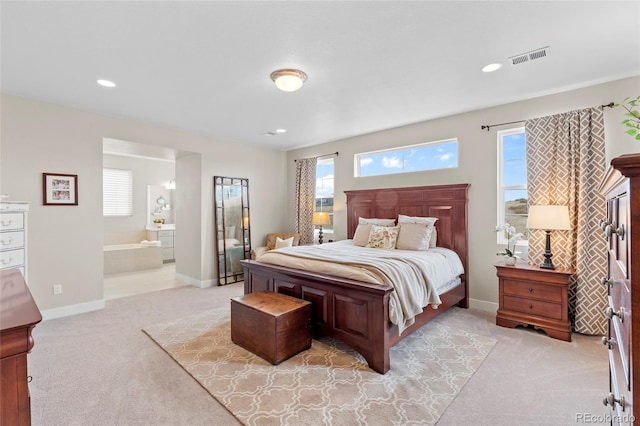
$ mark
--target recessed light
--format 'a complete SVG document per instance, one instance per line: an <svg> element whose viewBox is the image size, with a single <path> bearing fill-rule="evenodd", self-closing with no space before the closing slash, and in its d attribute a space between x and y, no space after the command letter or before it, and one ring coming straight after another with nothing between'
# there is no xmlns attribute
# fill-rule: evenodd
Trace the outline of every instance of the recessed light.
<svg viewBox="0 0 640 426"><path fill-rule="evenodd" d="M503 65L499 63L493 63L487 65L482 68L482 71L487 73L496 71L497 70L503 67Z"/></svg>
<svg viewBox="0 0 640 426"><path fill-rule="evenodd" d="M113 82L108 80L100 79L98 79L97 82L100 85L106 87L112 88L116 86L117 85Z"/></svg>
<svg viewBox="0 0 640 426"><path fill-rule="evenodd" d="M280 128L279 128L275 130L277 134L278 133L285 133L286 131L286 129Z"/></svg>

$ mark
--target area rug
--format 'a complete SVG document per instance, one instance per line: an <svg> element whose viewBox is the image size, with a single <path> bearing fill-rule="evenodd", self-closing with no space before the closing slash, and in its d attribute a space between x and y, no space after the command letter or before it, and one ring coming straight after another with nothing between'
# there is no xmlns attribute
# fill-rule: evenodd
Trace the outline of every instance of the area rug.
<svg viewBox="0 0 640 426"><path fill-rule="evenodd" d="M363 357L339 341L330 338L314 339L311 348L275 366L233 343L230 337L229 309L216 309L188 316L175 321L147 327L142 330L161 347L188 373L244 425L423 425L434 424L484 360L496 343L493 339L449 327L442 321L434 320L390 349L391 370L383 376L368 368Z"/></svg>

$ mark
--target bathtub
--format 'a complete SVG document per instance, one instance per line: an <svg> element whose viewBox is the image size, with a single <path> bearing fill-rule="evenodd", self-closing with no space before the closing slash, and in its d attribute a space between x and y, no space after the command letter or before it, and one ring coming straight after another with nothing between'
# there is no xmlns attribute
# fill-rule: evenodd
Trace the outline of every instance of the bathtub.
<svg viewBox="0 0 640 426"><path fill-rule="evenodd" d="M142 245L138 243L122 244L104 246L104 275L108 275L159 268L163 267L162 251L162 247L158 246L152 247Z"/></svg>

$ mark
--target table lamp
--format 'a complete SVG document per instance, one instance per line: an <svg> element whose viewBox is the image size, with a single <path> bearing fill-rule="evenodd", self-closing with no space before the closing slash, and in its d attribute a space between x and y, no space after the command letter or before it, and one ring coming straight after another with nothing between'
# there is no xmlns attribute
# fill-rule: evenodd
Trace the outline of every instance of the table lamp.
<svg viewBox="0 0 640 426"><path fill-rule="evenodd" d="M329 212L313 212L312 223L314 225L319 225L319 244L323 244L323 231L322 226L330 224Z"/></svg>
<svg viewBox="0 0 640 426"><path fill-rule="evenodd" d="M546 239L544 256L545 260L539 267L543 269L555 269L551 259L552 256L551 249L550 235L552 230L570 230L569 211L567 206L553 205L530 206L527 223L527 229L541 229L546 231Z"/></svg>

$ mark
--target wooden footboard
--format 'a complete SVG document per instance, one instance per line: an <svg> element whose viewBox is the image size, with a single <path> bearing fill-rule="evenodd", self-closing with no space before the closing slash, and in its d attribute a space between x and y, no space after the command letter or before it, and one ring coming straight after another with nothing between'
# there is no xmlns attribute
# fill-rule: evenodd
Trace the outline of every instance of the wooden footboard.
<svg viewBox="0 0 640 426"><path fill-rule="evenodd" d="M263 264L255 261L247 260L241 261L244 269L244 294L261 291L270 291L282 293L312 302L312 316L313 332L315 336L330 336L342 341L361 354L373 370L383 374L390 369L389 348L407 335L450 307L464 300L466 295L464 283L441 296L443 303L437 310L427 306L423 313L416 318L416 323L399 336L397 327L389 322L389 299L392 287L365 283L357 281L321 275L279 266Z"/></svg>

